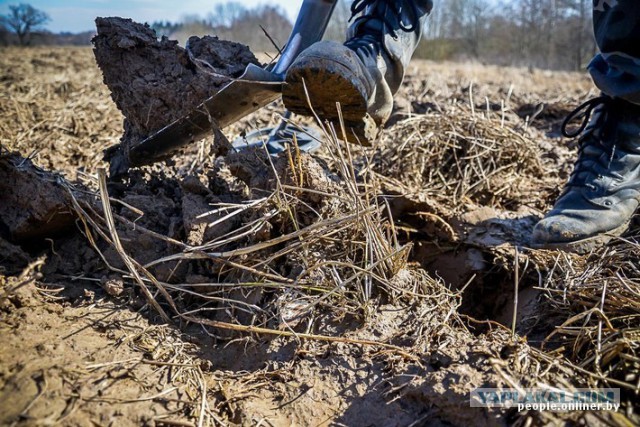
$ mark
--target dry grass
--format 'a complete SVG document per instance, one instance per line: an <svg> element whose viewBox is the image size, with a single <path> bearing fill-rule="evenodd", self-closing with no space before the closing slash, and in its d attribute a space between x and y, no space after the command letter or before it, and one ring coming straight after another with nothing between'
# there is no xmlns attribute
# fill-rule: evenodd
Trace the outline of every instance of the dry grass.
<svg viewBox="0 0 640 427"><path fill-rule="evenodd" d="M640 273L634 255L638 249L638 245L634 239L622 241L589 257L583 269L572 270L561 287L557 284L550 289L549 300L554 311L566 319L558 326L549 339L561 337L561 343L566 353L575 364L589 374L594 385L614 384L629 391L629 398L633 399L639 393L640 361L638 354L640 347L639 322L640 306L638 298L640 294Z"/></svg>
<svg viewBox="0 0 640 427"><path fill-rule="evenodd" d="M85 193L79 201L72 186L68 187L78 214L85 226L85 232L97 253L104 252L96 242L102 238L118 252L131 279L139 286L148 302L168 322L169 317L152 296L158 291L174 316L197 323L239 331L290 336L294 324L310 328L316 312L328 309L341 318L347 315L361 317L373 309L371 302L383 292L391 299L407 297L427 297L436 282L398 284L392 279L406 266L409 247L400 245L395 237L395 231L387 216L387 206L371 191L379 186L362 176L356 181L355 172L344 154L349 150L334 138L328 138L327 151L340 167L336 175L341 185L334 184L325 177L319 180L317 174L327 173L313 159L294 150L288 153L288 161L271 164L274 187L269 194L235 204L213 207L210 214L223 210L227 213L209 225L224 228L240 217L243 221L226 234L196 246L154 232L111 212L113 203L127 204L109 197L104 172L99 170L98 183L102 212L95 208ZM217 265L224 264L224 274L214 283L165 283L157 279L148 269L167 263L195 261L205 263L201 268L215 270ZM125 250L118 236L118 228L126 228L170 244L179 250L142 264ZM248 313L252 319L248 325L217 321L212 321L206 318L212 310ZM243 296L247 290L273 293L258 306L245 301ZM274 237L256 242L253 237L263 229L275 226L283 230ZM174 301L184 294L188 294L193 301L190 307L179 307ZM295 267L299 273L293 276L279 273L284 266ZM270 164L271 159L259 150L251 154ZM312 207L303 194L312 194L315 199ZM117 273L126 273L120 268L110 266ZM296 337L314 336L294 333ZM278 330L264 329L276 325Z"/></svg>
<svg viewBox="0 0 640 427"><path fill-rule="evenodd" d="M394 132L385 138L383 146L374 156L375 170L382 176L394 178L411 188L418 189L425 195L451 207L462 206L470 201L483 205L504 207L504 202L519 197L536 185L540 187L543 171L540 148L531 142L531 135L513 125L513 114L505 110L494 114L490 112L477 112L467 106L454 104L443 108L444 111L435 111L405 119L394 127ZM531 182L533 176L537 181Z"/></svg>
<svg viewBox="0 0 640 427"><path fill-rule="evenodd" d="M0 90L3 95L0 105L0 113L4 118L0 126L0 144L34 158L38 164L48 169L62 172L71 179L75 179L78 169L94 170L96 166L101 165L102 150L118 141L121 131L122 119L94 67L90 63L91 49L79 48L71 52L65 48L42 48L23 50L16 48L3 48L0 60Z"/></svg>
<svg viewBox="0 0 640 427"><path fill-rule="evenodd" d="M461 66L447 72L441 65L419 64L420 72L440 73L430 78L410 76L403 92L414 100L414 110L429 98L430 108L399 121L372 152L339 143L335 129L326 128L321 161L292 149L275 161L259 150L224 160L211 158L202 147L174 167L156 167L181 183L190 175L210 186L223 175L235 198L216 201L202 217L208 225L229 231L195 244L184 233L175 235L136 219L152 217L153 212L112 194L101 171L94 177L102 149L117 140L120 120L93 68L86 67L88 51L5 51L2 67L10 71L0 83L4 94L0 111L8 119L1 124L1 144L26 156L36 149L35 162L74 177L79 166L89 173L80 175L85 186L67 184L86 239L102 261L103 270L121 276L128 288L135 286L166 322L201 324L210 334L227 340L242 335L286 337L290 339L364 346L386 355L391 366L409 363L424 368L429 357L449 349L487 380L514 387L622 387L625 414L565 414L560 417L592 423L595 417L613 425L637 422L637 396L640 392L639 321L640 272L636 260L637 244L633 241L619 242L586 257L531 250L504 230L497 243L488 245L467 239L472 232L460 226L465 215L485 206L516 217L523 207L544 211L560 188L573 152L515 113L526 102L576 102L586 90L585 77L539 73L515 81L521 70L491 70ZM262 372L216 378L216 387L208 387L212 378L176 345L154 361L160 367L177 367L170 380L190 386L191 422L198 425L225 424L228 407L269 383ZM535 348L503 326L481 319L475 322L459 312L464 293L487 278L514 287L540 289L537 322L526 332L548 336L544 346ZM482 251L486 265L459 289L430 274L411 258L411 245L404 236L440 247ZM388 303L412 313L404 325L390 331L377 321L378 309ZM138 257L130 238L163 244L166 249L149 260ZM398 197L387 197L390 188L397 194L419 194L420 203L405 207L401 217L392 217ZM184 265L198 273L183 281L159 277L159 266L177 270ZM486 340L490 343L481 361L470 362L465 351ZM526 414L517 422L557 422L555 414ZM274 119L262 116L242 122L257 125ZM266 178L258 184L253 162ZM435 223L441 232L434 232L427 223ZM346 326L355 318L359 327ZM111 249L120 259L108 256Z"/></svg>

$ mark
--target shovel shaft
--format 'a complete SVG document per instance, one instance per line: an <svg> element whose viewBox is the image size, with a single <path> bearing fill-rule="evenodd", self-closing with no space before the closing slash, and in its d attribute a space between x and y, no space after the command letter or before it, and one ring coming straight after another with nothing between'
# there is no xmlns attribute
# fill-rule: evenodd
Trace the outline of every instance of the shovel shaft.
<svg viewBox="0 0 640 427"><path fill-rule="evenodd" d="M291 34L281 57L275 66L272 72L283 79L287 70L292 63L301 52L322 38L334 9L339 0L304 0Z"/></svg>

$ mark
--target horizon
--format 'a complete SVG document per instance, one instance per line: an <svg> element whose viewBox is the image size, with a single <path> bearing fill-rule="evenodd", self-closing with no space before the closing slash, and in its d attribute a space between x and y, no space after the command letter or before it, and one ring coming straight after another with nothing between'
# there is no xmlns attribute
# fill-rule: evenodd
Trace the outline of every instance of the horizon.
<svg viewBox="0 0 640 427"><path fill-rule="evenodd" d="M185 16L194 15L205 17L207 13L212 12L215 5L227 3L227 0L184 0L177 2L166 0L45 0L18 1L0 0L0 15L9 13L9 6L26 3L47 13L51 19L43 28L54 33L61 33L65 32L76 33L95 31L94 21L96 17L118 16L132 19L138 22L150 24L157 21L180 22ZM242 0L240 3L249 8L261 5L276 5L283 9L290 20L295 19L303 0L281 0L277 1L253 0Z"/></svg>

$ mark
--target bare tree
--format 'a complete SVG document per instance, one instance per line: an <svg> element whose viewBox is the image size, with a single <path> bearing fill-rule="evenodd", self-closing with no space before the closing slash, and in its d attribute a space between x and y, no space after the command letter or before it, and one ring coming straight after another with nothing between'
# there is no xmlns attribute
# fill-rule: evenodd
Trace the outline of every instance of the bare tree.
<svg viewBox="0 0 640 427"><path fill-rule="evenodd" d="M340 0L336 5L325 32L324 37L325 40L331 40L340 42L344 42L345 40L351 14L350 10L351 0Z"/></svg>
<svg viewBox="0 0 640 427"><path fill-rule="evenodd" d="M28 4L21 4L17 5L9 5L10 12L6 15L2 16L2 20L6 27L13 31L17 35L20 45L24 46L30 44L32 32L36 30L42 29L43 25L50 21L50 17L43 11L39 10Z"/></svg>
<svg viewBox="0 0 640 427"><path fill-rule="evenodd" d="M589 11L592 0L515 0L513 8L509 17L515 27L512 33L515 44L518 48L515 52L522 52L521 62L530 66L557 69L581 69L589 55L594 52L595 47L591 31L591 15Z"/></svg>
<svg viewBox="0 0 640 427"><path fill-rule="evenodd" d="M292 30L292 25L283 9L276 5L259 5L252 8L248 8L235 1L217 4L212 12L204 18L196 14L183 16L181 22L175 24L167 22L156 22L151 26L159 33L178 40L183 45L189 37L195 35L201 36L208 35L213 35L225 40L230 40L248 45L255 52L263 52L271 54L282 48Z"/></svg>
<svg viewBox="0 0 640 427"><path fill-rule="evenodd" d="M486 34L488 30L490 14L490 6L488 0L449 0L446 2L440 2L439 6L440 10L435 12L427 25L426 34L427 38L443 38L457 41L458 51L459 55L475 58L479 58L486 38ZM433 19L435 28L430 30L429 27Z"/></svg>
<svg viewBox="0 0 640 427"><path fill-rule="evenodd" d="M9 30L6 26L2 19L0 19L0 46L6 46L10 44L10 32Z"/></svg>
<svg viewBox="0 0 640 427"><path fill-rule="evenodd" d="M216 4L213 11L207 15L208 24L212 27L226 27L228 28L239 21L247 12L247 8L242 3L234 1L227 1L229 2Z"/></svg>
<svg viewBox="0 0 640 427"><path fill-rule="evenodd" d="M595 49L595 43L592 35L590 15L591 11L591 0L564 0L565 6L568 12L569 30L570 32L567 36L568 42L573 51L574 65L575 69L580 69L584 66L585 59L591 55Z"/></svg>
<svg viewBox="0 0 640 427"><path fill-rule="evenodd" d="M246 10L232 22L228 30L230 34L229 39L241 42L248 45L255 51L270 52L274 52L276 45L278 49L283 47L287 40L292 28L292 24L287 17L283 9L278 6L266 5L261 5L254 8Z"/></svg>

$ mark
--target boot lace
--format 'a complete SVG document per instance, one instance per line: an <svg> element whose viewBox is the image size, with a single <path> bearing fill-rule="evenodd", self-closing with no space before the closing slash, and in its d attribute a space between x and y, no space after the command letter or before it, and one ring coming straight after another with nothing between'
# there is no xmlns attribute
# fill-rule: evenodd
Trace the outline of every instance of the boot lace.
<svg viewBox="0 0 640 427"><path fill-rule="evenodd" d="M598 177L608 172L616 150L615 139L609 136L612 129L616 124L614 99L608 96L600 96L589 100L580 105L565 118L561 129L562 135L568 138L574 138L580 134L578 155L572 174L565 188L565 192L572 186L586 187L595 191L597 187L591 182L593 177ZM583 120L575 130L569 130L569 125L575 120ZM597 109L597 114L594 119L590 125L591 114Z"/></svg>
<svg viewBox="0 0 640 427"><path fill-rule="evenodd" d="M394 39L397 39L397 29L407 32L413 32L418 28L419 12L414 0L355 0L351 6L351 15L349 22L353 20L355 16L365 11L370 6L375 6L375 12L358 17L354 22L355 25L374 19L382 22L385 32L389 33ZM407 22L402 21L405 15L409 17ZM392 15L387 14L388 9L392 11ZM406 14L407 10L410 13Z"/></svg>

